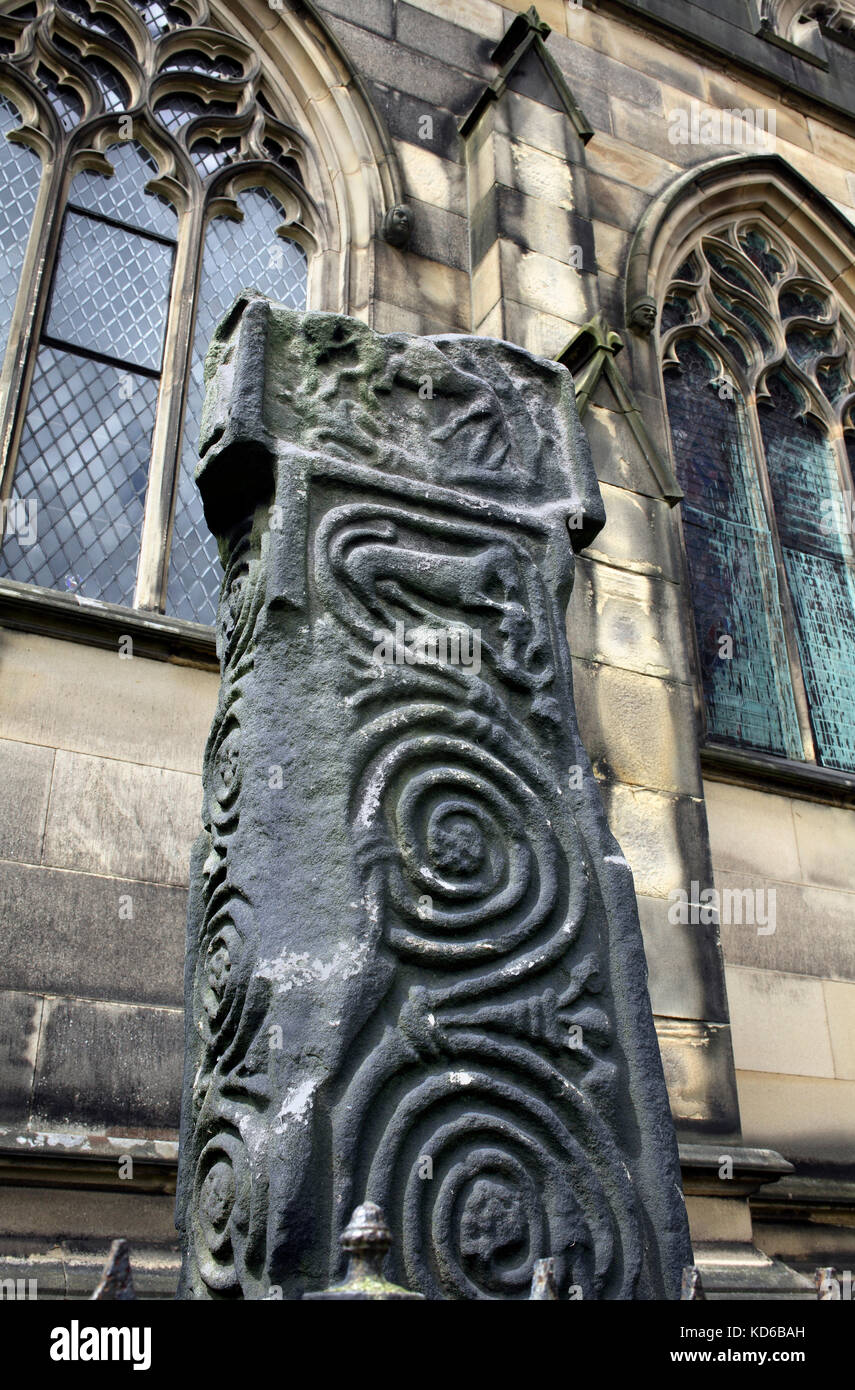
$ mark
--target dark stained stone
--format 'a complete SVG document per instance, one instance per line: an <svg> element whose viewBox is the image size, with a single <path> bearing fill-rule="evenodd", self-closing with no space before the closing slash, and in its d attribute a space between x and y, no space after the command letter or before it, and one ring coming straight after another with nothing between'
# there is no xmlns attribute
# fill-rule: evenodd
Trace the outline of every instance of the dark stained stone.
<svg viewBox="0 0 855 1390"><path fill-rule="evenodd" d="M184 888L15 864L2 864L0 879L0 917L4 941L4 982L16 989L38 989L57 994L78 993L89 998L180 1006L182 1001L182 943L187 894Z"/></svg>
<svg viewBox="0 0 855 1390"><path fill-rule="evenodd" d="M179 1010L96 1002L74 998L49 1000L45 1003L32 1103L32 1127L49 1130L59 1127L134 1136L148 1131L165 1138L177 1128L182 1019Z"/></svg>
<svg viewBox="0 0 855 1390"><path fill-rule="evenodd" d="M397 8L396 36L398 43L470 73L493 74L496 68L489 59L495 45L493 40L434 15L420 8L406 4L404 0L398 0Z"/></svg>
<svg viewBox="0 0 855 1390"><path fill-rule="evenodd" d="M603 508L567 369L511 345L480 337L381 335L342 315L291 312L247 291L219 326L206 364L207 397L197 478L225 568L218 622L222 688L205 758L203 824L192 865L186 974L186 1047L177 1217L184 1245L183 1297L294 1298L336 1287L345 1275L337 1239L354 1208L374 1203L395 1237L384 1271L391 1282L435 1299L528 1299L536 1261L552 1259L559 1298L675 1299L691 1256L673 1131L650 1007L632 875L611 834L576 724L564 616L576 557L603 526Z"/></svg>
<svg viewBox="0 0 855 1390"><path fill-rule="evenodd" d="M43 1000L39 995L3 989L0 993L0 1126L26 1126L33 1083L34 1067Z"/></svg>

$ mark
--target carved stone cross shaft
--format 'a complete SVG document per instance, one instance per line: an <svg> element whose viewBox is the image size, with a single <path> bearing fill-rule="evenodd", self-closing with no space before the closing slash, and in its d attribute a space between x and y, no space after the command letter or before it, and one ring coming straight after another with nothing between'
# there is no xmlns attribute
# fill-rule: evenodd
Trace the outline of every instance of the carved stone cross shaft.
<svg viewBox="0 0 855 1390"><path fill-rule="evenodd" d="M210 351L198 481L225 570L217 627L223 684L204 762L204 829L194 853L187 955L187 1047L178 1212L184 1240L184 1297L296 1298L342 1278L339 1237L358 1203L381 1206L394 1236L387 1277L432 1299L529 1298L535 1262L551 1257L559 1299L679 1297L681 1269L691 1261L674 1138L650 1008L631 873L610 833L577 729L564 621L575 557L604 524L602 504L567 369L508 344L478 337L381 335L342 315L294 312L246 294L219 327Z"/></svg>

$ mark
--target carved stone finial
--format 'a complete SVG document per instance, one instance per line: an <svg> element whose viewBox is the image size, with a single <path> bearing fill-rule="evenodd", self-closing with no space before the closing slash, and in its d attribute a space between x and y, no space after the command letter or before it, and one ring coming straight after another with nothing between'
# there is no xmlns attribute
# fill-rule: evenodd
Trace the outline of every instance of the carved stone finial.
<svg viewBox="0 0 855 1390"><path fill-rule="evenodd" d="M637 300L630 309L628 320L628 325L634 333L640 336L647 337L651 335L656 326L657 320L657 306L655 300L646 296Z"/></svg>
<svg viewBox="0 0 855 1390"><path fill-rule="evenodd" d="M349 1223L339 1238L340 1247L348 1256L348 1269L343 1283L319 1293L306 1293L303 1299L314 1300L326 1299L363 1300L423 1300L423 1295L411 1292L388 1281L383 1274L383 1264L392 1243L392 1236L379 1207L372 1203L365 1203L354 1209Z"/></svg>
<svg viewBox="0 0 855 1390"><path fill-rule="evenodd" d="M112 1244L98 1284L90 1300L136 1300L131 1268L128 1242L124 1239L117 1239Z"/></svg>
<svg viewBox="0 0 855 1390"><path fill-rule="evenodd" d="M406 249L410 241L414 223L414 214L412 208L407 204L395 204L385 215L382 226L382 234L387 243L399 249Z"/></svg>

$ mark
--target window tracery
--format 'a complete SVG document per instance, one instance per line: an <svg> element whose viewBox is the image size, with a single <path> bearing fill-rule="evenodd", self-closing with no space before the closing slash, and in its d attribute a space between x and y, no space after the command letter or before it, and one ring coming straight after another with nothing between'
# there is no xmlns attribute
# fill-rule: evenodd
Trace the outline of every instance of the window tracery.
<svg viewBox="0 0 855 1390"><path fill-rule="evenodd" d="M765 0L763 11L764 28L801 47L811 48L820 34L849 43L855 43L855 3L850 0L771 0Z"/></svg>
<svg viewBox="0 0 855 1390"><path fill-rule="evenodd" d="M683 517L709 734L713 739L844 769L855 768L855 725L850 695L855 681L855 569L852 460L855 455L855 337L829 282L772 228L752 218L707 227L681 257L664 297L660 325L663 370L677 470L685 493Z"/></svg>
<svg viewBox="0 0 855 1390"><path fill-rule="evenodd" d="M311 152L299 130L280 116L253 49L215 24L204 1L38 0L0 10L0 334L6 333L1 399L4 495L26 495L39 503L38 540L30 546L7 534L0 563L6 576L91 598L158 609L204 622L212 622L219 567L192 480L200 413L202 356L215 322L248 283L297 308L306 306L308 259L318 246L322 212L306 188Z"/></svg>

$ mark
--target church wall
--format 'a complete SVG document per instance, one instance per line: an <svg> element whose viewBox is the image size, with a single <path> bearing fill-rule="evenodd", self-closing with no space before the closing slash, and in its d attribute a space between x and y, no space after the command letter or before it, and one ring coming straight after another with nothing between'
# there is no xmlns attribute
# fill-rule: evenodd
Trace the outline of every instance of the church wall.
<svg viewBox="0 0 855 1390"><path fill-rule="evenodd" d="M635 875L651 988L675 1116L684 1140L727 1144L742 1140L809 1164L851 1164L855 1117L855 978L851 928L855 891L855 810L701 779L694 666L677 516L614 399L600 390L584 417L609 517L603 533L580 559L568 624L581 729L617 836ZM814 101L783 93L797 61L768 44L767 76L737 66L754 41L747 5L681 6L726 41L732 24L743 34L730 57L702 52L690 39L639 27L656 5L578 5L540 0L537 11L553 28L547 46L594 132L582 155L568 136L568 121L545 87L509 92L488 130L466 145L457 127L498 71L489 54L518 9L486 0L333 0L317 6L387 124L416 225L406 253L366 234L348 304L381 331L487 332L555 357L598 307L626 343L619 360L661 454L669 448L659 383L624 320L623 280L630 243L651 200L689 167L733 148L671 143L668 115L694 101L716 109L775 107L778 153L855 222L855 139ZM173 1144L176 1137L187 859L199 820L201 756L216 697L217 675L194 658L122 660L109 648L4 627L0 633L0 764L8 790L0 832L7 935L6 1037L0 1055L3 1129L117 1135ZM714 931L669 923L669 894L714 875L716 887L776 886L778 930L766 938L726 925L721 934L727 973L726 991ZM90 1194L79 1197L91 1232L143 1230L144 1213ZM52 1208L37 1231L13 1202L4 1228L18 1251L77 1220ZM244 29L272 56L280 42L277 11L255 0L242 7ZM472 198L499 184L494 242L473 233ZM159 1212L157 1249L168 1247L168 1194L139 1194ZM67 1280L77 1246L67 1247L55 1285ZM583 247L581 266L567 264L567 243ZM824 76L797 70L810 94ZM132 899L133 921L118 916L124 897ZM109 1200L126 1201L118 1179Z"/></svg>

